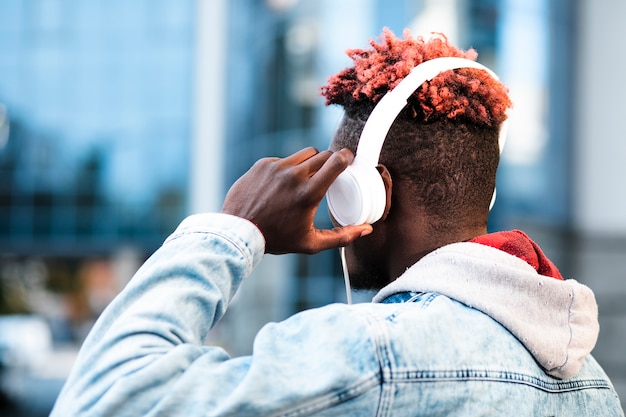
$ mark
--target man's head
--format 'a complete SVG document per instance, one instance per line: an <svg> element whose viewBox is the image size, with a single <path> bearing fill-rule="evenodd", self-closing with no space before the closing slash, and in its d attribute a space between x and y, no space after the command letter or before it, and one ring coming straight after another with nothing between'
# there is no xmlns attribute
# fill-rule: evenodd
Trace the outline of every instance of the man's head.
<svg viewBox="0 0 626 417"><path fill-rule="evenodd" d="M372 236L357 242L349 249L351 274L357 275L356 286L378 288L396 278L391 271L409 266L427 252L447 243L470 238L485 231L489 205L495 185L495 176L499 158L498 135L500 127L511 104L505 87L483 70L464 68L441 73L415 91L389 131L380 154L380 171L392 178L388 183L389 214L374 225ZM415 67L425 61L440 57L476 58L475 50L463 51L449 44L445 36L436 36L429 39L413 38L406 31L403 39L399 39L386 29L380 43L371 42L372 49L347 51L355 65L331 77L322 91L328 103L344 107L345 114L331 145L333 149L348 148L355 152L362 129L374 106ZM373 275L361 278L359 271Z"/></svg>

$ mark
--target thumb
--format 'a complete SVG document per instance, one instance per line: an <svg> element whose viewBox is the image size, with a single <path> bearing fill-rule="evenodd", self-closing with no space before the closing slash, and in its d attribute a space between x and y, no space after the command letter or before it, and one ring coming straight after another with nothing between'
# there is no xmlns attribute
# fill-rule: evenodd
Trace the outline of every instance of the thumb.
<svg viewBox="0 0 626 417"><path fill-rule="evenodd" d="M324 230L316 230L315 246L314 251L315 252L347 246L359 238L370 234L373 230L371 224L364 224L360 225L351 225Z"/></svg>

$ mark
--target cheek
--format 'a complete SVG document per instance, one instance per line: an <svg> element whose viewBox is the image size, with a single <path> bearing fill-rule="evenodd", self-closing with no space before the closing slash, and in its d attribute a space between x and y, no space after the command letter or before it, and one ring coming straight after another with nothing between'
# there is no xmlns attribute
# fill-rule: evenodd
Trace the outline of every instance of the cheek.
<svg viewBox="0 0 626 417"><path fill-rule="evenodd" d="M374 227L374 231L369 235L358 239L346 248L346 258L351 269L356 271L362 268L369 268L373 264L377 263L381 253L379 249L379 240L376 235L376 230Z"/></svg>
<svg viewBox="0 0 626 417"><path fill-rule="evenodd" d="M352 245L345 247L345 256L346 264L350 273L354 273L357 272L358 266L357 258L354 251L353 245Z"/></svg>
<svg viewBox="0 0 626 417"><path fill-rule="evenodd" d="M358 240L346 248L346 262L350 276L352 287L357 290L378 290L390 282L386 277L384 258L379 250L369 245L365 237Z"/></svg>

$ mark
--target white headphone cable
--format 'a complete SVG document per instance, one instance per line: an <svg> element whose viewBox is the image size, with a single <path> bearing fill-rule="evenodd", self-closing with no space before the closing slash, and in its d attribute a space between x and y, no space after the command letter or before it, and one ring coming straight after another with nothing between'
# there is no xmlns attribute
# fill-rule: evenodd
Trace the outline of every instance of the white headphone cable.
<svg viewBox="0 0 626 417"><path fill-rule="evenodd" d="M346 261L345 256L345 247L339 248L344 278L346 294L347 304L352 304L352 297L351 288L348 270Z"/></svg>

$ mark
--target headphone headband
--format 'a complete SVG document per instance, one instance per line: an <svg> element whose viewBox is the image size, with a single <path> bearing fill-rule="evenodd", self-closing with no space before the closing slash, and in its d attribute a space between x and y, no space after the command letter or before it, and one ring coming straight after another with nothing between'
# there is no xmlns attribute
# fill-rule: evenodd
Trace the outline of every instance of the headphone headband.
<svg viewBox="0 0 626 417"><path fill-rule="evenodd" d="M368 165L377 166L382 147L388 132L398 115L406 105L409 97L426 81L430 80L444 71L462 68L472 68L486 70L494 79L500 80L493 71L479 63L465 58L453 57L442 57L426 61L413 68L409 74L394 88L385 94L369 116L360 137L355 157ZM502 151L506 135L505 121L500 129L499 142L500 151Z"/></svg>

